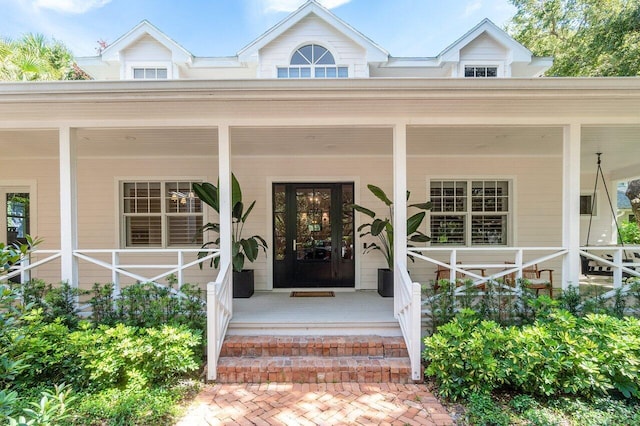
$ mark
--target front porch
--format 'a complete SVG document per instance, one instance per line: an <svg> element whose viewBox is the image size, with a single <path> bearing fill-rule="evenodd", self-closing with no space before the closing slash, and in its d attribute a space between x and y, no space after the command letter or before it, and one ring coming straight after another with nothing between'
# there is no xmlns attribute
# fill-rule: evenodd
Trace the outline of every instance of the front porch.
<svg viewBox="0 0 640 426"><path fill-rule="evenodd" d="M334 297L290 297L290 292L257 292L249 299L233 299L233 316L230 321L227 334L236 335L346 335L402 336L401 331L393 310L393 298L383 298L374 291L336 291Z"/></svg>
<svg viewBox="0 0 640 426"><path fill-rule="evenodd" d="M259 294L246 311L231 296L231 171L242 182L244 199L257 201L244 232L264 236L270 250L251 266L256 272L256 291L274 291L275 262L296 247L297 240L279 233L275 184L345 183L353 187L353 202L373 208L380 216L389 210L365 189L368 183L382 187L393 199L395 294L391 307L352 309L344 323L378 314L384 324L392 316L401 329L413 364L412 374L419 375L420 339L420 285L434 279L437 268L449 264L452 277L483 267L488 273L471 278L481 280L512 273L517 277L529 262L554 271L554 287L563 288L580 281L580 256L596 252L585 246L586 217L580 213L580 196L593 193L595 153L602 151L607 180L612 182L637 176L640 154L638 104L640 89L636 81L625 79L556 79L472 81L452 79L448 81L410 79L363 81L282 82L268 81L239 82L195 81L140 86L126 82L34 87L11 85L0 109L0 145L5 153L1 183L4 194L28 194L32 203L30 233L44 238L42 262L33 277L87 288L95 282L127 284L148 279L164 284L164 276L176 273L178 281L207 285L210 359L216 358L229 324L232 330L246 314L245 324L274 324L295 321L314 310L303 306L285 314L293 305ZM375 242L371 237L360 238L356 230L352 240L339 245L337 234L323 237L323 250L333 249L332 260L351 252L354 268L347 284L356 292L376 289L377 269L385 265L381 256L362 254L363 245ZM423 232L436 237L432 244L414 248L445 251L439 259L406 246L407 205L439 196L439 209L430 211ZM220 269L198 268L194 263L199 244L192 239L201 222L220 222ZM616 243L603 191L595 194L597 204L591 244L602 246ZM192 182L215 182L220 179L220 216L188 195ZM618 257L600 259L611 263L613 287L622 286L622 277L634 274ZM327 307L323 313L341 319L357 302L340 301ZM518 257L515 252L549 247L550 253ZM358 229L364 220L358 215L344 228ZM407 261L407 253L433 258ZM488 248L500 247L509 253L492 253Z"/></svg>

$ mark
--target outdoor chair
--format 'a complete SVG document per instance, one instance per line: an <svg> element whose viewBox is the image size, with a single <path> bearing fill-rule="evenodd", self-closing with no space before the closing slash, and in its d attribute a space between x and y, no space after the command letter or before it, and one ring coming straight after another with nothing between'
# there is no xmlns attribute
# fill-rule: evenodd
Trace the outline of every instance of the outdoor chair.
<svg viewBox="0 0 640 426"><path fill-rule="evenodd" d="M540 290L547 290L550 297L553 297L553 269L538 269L537 263L528 267L522 269L522 275L523 283L529 290L534 290L538 297ZM515 285L516 281L516 272L509 274L505 277L506 282L513 286ZM504 262L509 265L514 265L514 262Z"/></svg>
<svg viewBox="0 0 640 426"><path fill-rule="evenodd" d="M450 268L444 266L438 265L436 272L436 276L434 290L438 290L439 287L438 282L440 280L450 280ZM456 286L462 286L467 279L472 279L467 275L460 272L456 272ZM484 277L486 270L482 268L473 268L469 269L464 269L471 272L475 272L479 274ZM477 287L480 289L484 289L484 284ZM458 264L462 264L459 261Z"/></svg>

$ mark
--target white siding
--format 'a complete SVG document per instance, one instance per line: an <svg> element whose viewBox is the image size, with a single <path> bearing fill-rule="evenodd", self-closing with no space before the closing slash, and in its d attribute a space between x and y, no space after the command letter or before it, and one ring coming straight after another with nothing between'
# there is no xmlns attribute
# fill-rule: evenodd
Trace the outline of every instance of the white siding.
<svg viewBox="0 0 640 426"><path fill-rule="evenodd" d="M478 61L482 64L482 61L503 61L507 59L507 51L504 46L497 42L496 40L485 33L483 33L465 47L460 50L460 61Z"/></svg>
<svg viewBox="0 0 640 426"><path fill-rule="evenodd" d="M365 55L365 50L356 44L349 38L319 18L314 15L310 15L299 22L260 51L258 78L276 78L277 67L289 65L291 56L296 49L306 44L313 43L319 44L330 50L334 56L337 66L349 66L349 76L361 78L368 77L368 66Z"/></svg>
<svg viewBox="0 0 640 426"><path fill-rule="evenodd" d="M147 34L121 52L122 60L126 62L137 61L170 61L172 57L171 51L164 46L152 37L148 35Z"/></svg>

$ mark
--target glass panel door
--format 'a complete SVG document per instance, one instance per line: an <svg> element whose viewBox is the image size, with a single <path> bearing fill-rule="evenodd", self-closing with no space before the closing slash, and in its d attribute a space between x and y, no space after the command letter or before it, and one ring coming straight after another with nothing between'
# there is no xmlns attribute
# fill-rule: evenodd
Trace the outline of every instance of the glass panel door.
<svg viewBox="0 0 640 426"><path fill-rule="evenodd" d="M355 267L353 249L354 228L353 223L353 210L346 207L353 202L353 183L303 184L280 183L273 185L273 226L274 288L305 287L353 287L355 283Z"/></svg>

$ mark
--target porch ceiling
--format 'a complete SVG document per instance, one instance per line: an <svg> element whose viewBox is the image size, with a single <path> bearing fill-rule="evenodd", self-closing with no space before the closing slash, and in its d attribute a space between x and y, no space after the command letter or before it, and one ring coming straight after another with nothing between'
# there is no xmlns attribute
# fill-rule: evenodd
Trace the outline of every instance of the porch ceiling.
<svg viewBox="0 0 640 426"><path fill-rule="evenodd" d="M317 126L313 127L234 127L230 129L233 156L361 156L365 155L388 156L392 154L392 129L388 127ZM407 133L409 155L438 156L516 156L529 155L562 156L562 127L515 127L409 126ZM217 128L159 128L77 129L78 157L100 156L119 157L216 156L218 149ZM581 169L583 173L594 173L596 165L595 152L603 152L603 171L615 179L640 176L640 126L597 127L593 126L582 129ZM3 158L58 158L58 130L0 130L0 145Z"/></svg>

